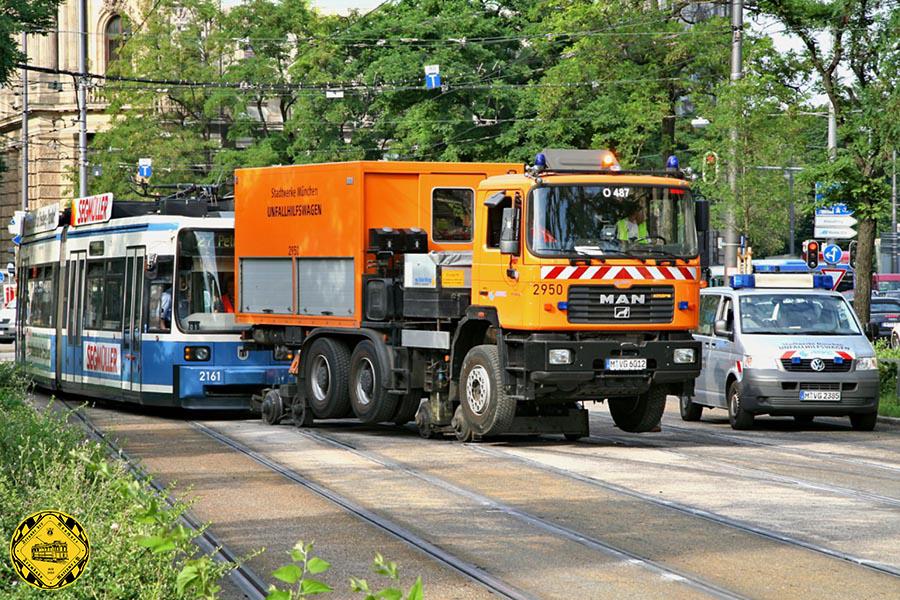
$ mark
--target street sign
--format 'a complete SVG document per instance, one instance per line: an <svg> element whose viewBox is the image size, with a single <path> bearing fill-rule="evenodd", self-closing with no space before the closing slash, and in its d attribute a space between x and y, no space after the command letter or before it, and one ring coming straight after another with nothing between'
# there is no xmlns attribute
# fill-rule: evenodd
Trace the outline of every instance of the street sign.
<svg viewBox="0 0 900 600"><path fill-rule="evenodd" d="M820 215L815 216L815 227L854 227L858 222L854 217L850 216Z"/></svg>
<svg viewBox="0 0 900 600"><path fill-rule="evenodd" d="M814 231L814 235L816 238L837 239L851 239L857 236L857 232L850 227L815 227Z"/></svg>
<svg viewBox="0 0 900 600"><path fill-rule="evenodd" d="M427 65L424 67L425 71L425 86L427 90L436 89L441 87L441 79L439 69L439 65Z"/></svg>
<svg viewBox="0 0 900 600"><path fill-rule="evenodd" d="M843 251L837 244L830 244L825 246L822 252L825 262L832 265L837 264L840 262L843 255Z"/></svg>
<svg viewBox="0 0 900 600"><path fill-rule="evenodd" d="M138 176L145 179L149 179L152 174L152 158L141 158L138 162Z"/></svg>
<svg viewBox="0 0 900 600"><path fill-rule="evenodd" d="M821 269L821 274L826 275L831 275L833 282L832 290L836 290L838 286L841 282L847 271L843 269Z"/></svg>
<svg viewBox="0 0 900 600"><path fill-rule="evenodd" d="M816 208L815 213L816 216L849 216L854 214L854 212L848 208L846 204L832 204L834 205L820 207Z"/></svg>

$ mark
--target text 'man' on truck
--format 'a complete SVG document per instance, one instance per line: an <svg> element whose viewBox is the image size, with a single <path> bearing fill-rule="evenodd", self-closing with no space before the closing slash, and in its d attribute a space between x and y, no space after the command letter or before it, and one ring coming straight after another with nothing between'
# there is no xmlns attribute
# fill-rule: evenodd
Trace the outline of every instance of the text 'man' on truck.
<svg viewBox="0 0 900 600"><path fill-rule="evenodd" d="M648 431L659 423L667 394L691 393L700 368L700 350L689 331L697 325L700 270L697 233L708 221L705 203L695 203L687 182L675 170L653 174L622 171L610 151L544 151L530 169L518 164L366 162L242 169L235 174L237 321L251 325L252 342L294 355L296 383L271 390L262 401L263 418L273 423L290 414L298 424L354 415L364 422L406 422L414 418L422 435L453 431L463 441L506 433L558 433L572 439L588 434L588 418L581 402L606 400L617 426L630 432Z"/></svg>

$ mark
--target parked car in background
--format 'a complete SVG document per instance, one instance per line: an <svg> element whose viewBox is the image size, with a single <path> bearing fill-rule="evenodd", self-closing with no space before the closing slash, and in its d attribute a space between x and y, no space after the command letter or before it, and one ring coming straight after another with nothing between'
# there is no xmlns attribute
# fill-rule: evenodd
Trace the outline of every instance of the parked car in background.
<svg viewBox="0 0 900 600"><path fill-rule="evenodd" d="M6 307L0 309L0 343L9 343L15 341L16 329L16 300L12 300Z"/></svg>
<svg viewBox="0 0 900 600"><path fill-rule="evenodd" d="M900 323L900 298L896 297L876 296L872 296L870 303L870 329L873 334L873 339L891 338L895 325Z"/></svg>
<svg viewBox="0 0 900 600"><path fill-rule="evenodd" d="M873 295L888 295L900 297L900 273L878 273L872 275L872 291Z"/></svg>

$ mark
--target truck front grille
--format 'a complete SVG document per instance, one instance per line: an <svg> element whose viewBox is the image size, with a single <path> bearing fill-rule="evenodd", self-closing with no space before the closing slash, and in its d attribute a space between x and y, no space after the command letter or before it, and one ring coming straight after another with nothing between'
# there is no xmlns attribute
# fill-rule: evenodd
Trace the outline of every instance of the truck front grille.
<svg viewBox="0 0 900 600"><path fill-rule="evenodd" d="M580 285L569 287L567 314L569 323L590 324L667 323L672 321L674 310L674 290L672 286L637 286L627 289L620 289L610 285Z"/></svg>

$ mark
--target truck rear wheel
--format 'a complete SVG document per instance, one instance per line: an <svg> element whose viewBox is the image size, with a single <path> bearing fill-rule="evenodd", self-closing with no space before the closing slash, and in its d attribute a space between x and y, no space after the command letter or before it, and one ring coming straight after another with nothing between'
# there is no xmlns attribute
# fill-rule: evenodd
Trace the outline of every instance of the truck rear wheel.
<svg viewBox="0 0 900 600"><path fill-rule="evenodd" d="M304 353L306 395L308 404L316 418L321 419L342 418L348 414L350 407L348 384L350 360L350 352L345 344L332 338L323 337L314 341Z"/></svg>
<svg viewBox="0 0 900 600"><path fill-rule="evenodd" d="M364 423L375 423L392 420L397 411L397 407L399 396L389 393L385 385L382 365L379 359L375 345L369 339L360 342L354 350L350 362L350 375L349 390L351 406L355 415Z"/></svg>
<svg viewBox="0 0 900 600"><path fill-rule="evenodd" d="M613 398L608 401L610 413L617 427L627 432L638 433L652 431L660 422L665 408L666 398L666 389L661 386L652 386L647 392L638 396L636 400L631 398Z"/></svg>
<svg viewBox="0 0 900 600"><path fill-rule="evenodd" d="M401 398L397 411L393 418L393 422L398 425L404 425L409 422L414 420L424 394L423 390L413 390Z"/></svg>
<svg viewBox="0 0 900 600"><path fill-rule="evenodd" d="M499 435L507 431L512 424L515 415L516 405L515 399L509 397L502 385L501 370L498 349L493 345L480 345L469 350L463 362L459 385L460 389L460 399L464 417L474 434L481 436Z"/></svg>

